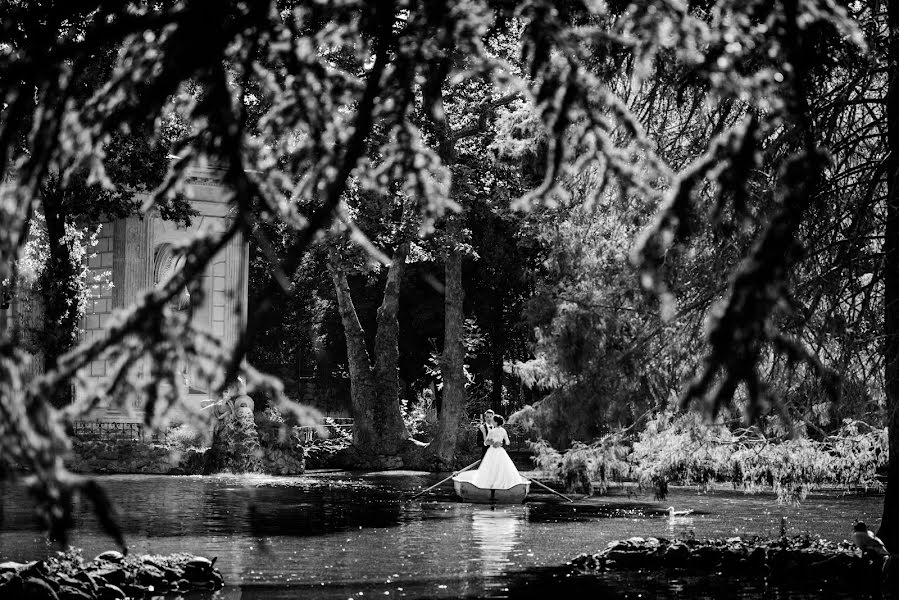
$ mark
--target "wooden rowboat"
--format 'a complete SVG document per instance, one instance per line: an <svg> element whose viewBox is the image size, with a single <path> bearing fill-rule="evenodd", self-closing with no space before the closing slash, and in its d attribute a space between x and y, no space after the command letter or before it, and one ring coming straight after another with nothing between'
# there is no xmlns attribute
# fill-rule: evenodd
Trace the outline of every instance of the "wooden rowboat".
<svg viewBox="0 0 899 600"><path fill-rule="evenodd" d="M528 495L531 481L521 477L521 483L506 489L488 489L477 487L468 480L475 474L472 472L465 472L453 477L454 490L464 502L495 504L509 504L522 503Z"/></svg>

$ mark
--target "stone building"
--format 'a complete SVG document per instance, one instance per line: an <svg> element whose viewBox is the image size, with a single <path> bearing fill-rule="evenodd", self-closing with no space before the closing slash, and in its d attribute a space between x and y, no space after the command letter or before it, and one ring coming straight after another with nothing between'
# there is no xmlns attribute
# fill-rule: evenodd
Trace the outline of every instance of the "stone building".
<svg viewBox="0 0 899 600"><path fill-rule="evenodd" d="M221 172L213 168L194 168L188 174L186 196L196 213L189 227L178 225L153 214L125 218L99 224L98 244L94 247L88 265L94 281L103 282L93 287L82 324L84 339L91 340L102 336L113 312L133 303L143 291L166 279L178 266L179 258L175 248L201 230L224 230L232 216L227 189L221 184ZM235 344L246 320L249 252L246 240L239 234L213 259L203 276L200 285L204 291L201 301L187 297L178 299L183 306L192 305L192 318L197 325L217 336L228 347ZM0 327L26 327L34 322L37 302L26 293L21 293L0 311ZM89 418L107 421L139 421L142 417L142 400L137 398L130 414L104 406L97 408ZM210 396L204 382L193 380L186 369L189 389L188 402L198 404ZM88 376L99 381L106 376L111 365L99 359L90 365Z"/></svg>

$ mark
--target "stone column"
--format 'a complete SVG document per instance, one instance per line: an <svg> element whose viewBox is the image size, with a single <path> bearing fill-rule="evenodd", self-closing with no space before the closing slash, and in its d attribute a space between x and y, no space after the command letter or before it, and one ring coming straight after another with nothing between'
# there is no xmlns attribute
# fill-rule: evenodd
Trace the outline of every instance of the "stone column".
<svg viewBox="0 0 899 600"><path fill-rule="evenodd" d="M150 258L149 237L149 227L151 219L133 216L116 222L114 233L113 276L113 303L115 308L123 308L136 300L138 293L150 287L151 283L152 256Z"/></svg>

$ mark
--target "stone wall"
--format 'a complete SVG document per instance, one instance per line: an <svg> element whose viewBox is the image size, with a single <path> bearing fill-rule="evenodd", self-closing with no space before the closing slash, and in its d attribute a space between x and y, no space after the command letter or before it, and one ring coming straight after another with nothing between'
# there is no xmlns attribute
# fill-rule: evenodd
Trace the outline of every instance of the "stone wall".
<svg viewBox="0 0 899 600"><path fill-rule="evenodd" d="M212 473L222 470L234 470L220 465L209 449L190 448L182 451L165 445L134 441L122 441L82 440L74 439L72 452L66 463L71 471L81 473L130 473L182 475ZM277 426L267 423L259 429L259 443L255 451L261 455L252 458L259 468L254 471L277 475L299 475L305 471L305 452L293 435L290 439L281 439Z"/></svg>
<svg viewBox="0 0 899 600"><path fill-rule="evenodd" d="M182 452L174 450L170 447L158 444L124 441L103 441L99 440L83 441L75 439L73 443L72 453L66 463L68 468L74 472L83 473L132 473L155 474L202 474L206 449L191 449Z"/></svg>
<svg viewBox="0 0 899 600"><path fill-rule="evenodd" d="M97 238L97 245L92 248L88 261L91 289L81 326L83 331L83 341L92 342L103 337L113 310L113 248L114 226L111 222L101 223ZM88 373L82 375L89 380L98 383L106 376L109 365L107 360L99 359L91 362Z"/></svg>
<svg viewBox="0 0 899 600"><path fill-rule="evenodd" d="M302 447L295 448L280 446L263 446L262 467L264 472L276 475L298 475L304 473L305 469L305 459Z"/></svg>
<svg viewBox="0 0 899 600"><path fill-rule="evenodd" d="M263 455L261 456L263 470L268 473L279 475L295 475L302 474L305 470L305 453L295 429L289 427L290 433L282 437L283 430L279 424L257 417L256 421L259 440Z"/></svg>

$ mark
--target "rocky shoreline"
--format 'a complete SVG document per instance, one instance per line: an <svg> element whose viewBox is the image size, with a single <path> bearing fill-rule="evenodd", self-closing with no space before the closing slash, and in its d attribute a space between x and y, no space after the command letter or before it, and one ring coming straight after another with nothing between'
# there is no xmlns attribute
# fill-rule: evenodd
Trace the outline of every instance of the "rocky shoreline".
<svg viewBox="0 0 899 600"><path fill-rule="evenodd" d="M0 562L0 598L20 598L32 600L117 600L129 598L142 599L202 590L207 591L220 589L225 584L222 575L215 567L215 560L188 554L126 556L116 551L107 551L88 562L83 561L79 551L59 552L49 559L27 563Z"/></svg>
<svg viewBox="0 0 899 600"><path fill-rule="evenodd" d="M663 538L634 538L611 542L604 551L594 554L582 554L572 561L573 568L582 573L594 573L613 570L674 569L695 572L761 576L774 579L799 578L811 581L879 581L881 577L879 562L863 556L855 546L848 542L837 543L800 536L775 539L754 538L746 541L741 538L668 540Z"/></svg>

